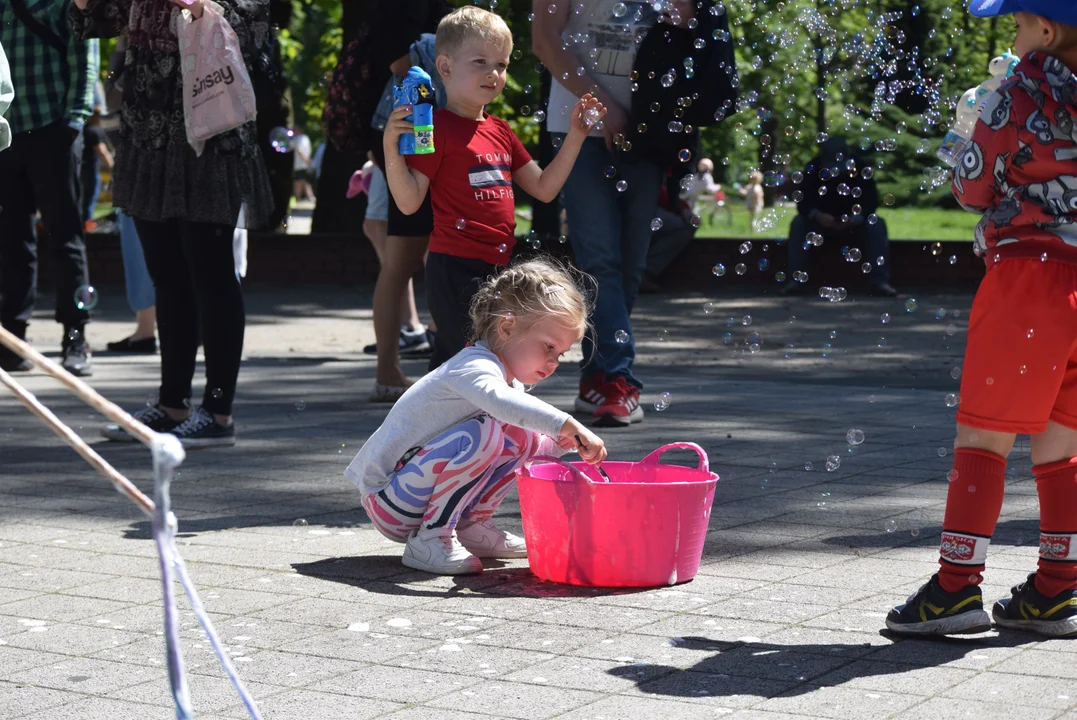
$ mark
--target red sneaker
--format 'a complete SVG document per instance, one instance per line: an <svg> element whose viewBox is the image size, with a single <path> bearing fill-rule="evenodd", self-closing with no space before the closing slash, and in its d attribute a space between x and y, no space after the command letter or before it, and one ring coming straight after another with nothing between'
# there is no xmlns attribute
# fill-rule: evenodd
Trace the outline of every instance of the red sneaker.
<svg viewBox="0 0 1077 720"><path fill-rule="evenodd" d="M643 421L644 413L640 404L639 391L622 376L606 382L601 376L595 376L590 383L585 382L581 383L581 395L576 401L577 409L593 413L597 419L596 426L619 427Z"/></svg>

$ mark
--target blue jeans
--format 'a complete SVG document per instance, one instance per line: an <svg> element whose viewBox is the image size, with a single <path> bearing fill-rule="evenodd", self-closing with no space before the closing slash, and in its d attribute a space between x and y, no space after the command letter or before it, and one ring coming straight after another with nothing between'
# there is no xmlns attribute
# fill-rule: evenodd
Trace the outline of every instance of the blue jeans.
<svg viewBox="0 0 1077 720"><path fill-rule="evenodd" d="M116 214L119 226L122 259L124 270L127 300L132 310L136 312L155 306L155 291L146 264L140 240L133 219L121 210L117 209Z"/></svg>
<svg viewBox="0 0 1077 720"><path fill-rule="evenodd" d="M630 317L644 272L652 233L650 225L657 212L658 196L664 174L663 168L632 152L609 152L603 138L586 138L562 192L576 266L597 280L598 291L591 320L593 328L585 336L582 346L584 359L580 367L585 378L601 372L608 377L623 377L638 389L644 386L631 372L635 355L633 334ZM565 134L554 133L555 142L559 148ZM605 177L607 167L614 167L617 173L611 178ZM619 181L628 182L623 193L616 190ZM618 342L619 331L627 333L627 342Z"/></svg>
<svg viewBox="0 0 1077 720"><path fill-rule="evenodd" d="M825 241L862 249L862 259L859 264L870 261L872 268L868 279L873 286L890 283L889 243L888 233L885 221L880 217L874 225L866 224L843 231L828 230L808 219L803 215L797 214L792 221L789 230L787 271L791 282L793 272L807 270L808 252L805 243L809 232L815 232L824 236ZM878 266L876 259L883 256L885 262Z"/></svg>

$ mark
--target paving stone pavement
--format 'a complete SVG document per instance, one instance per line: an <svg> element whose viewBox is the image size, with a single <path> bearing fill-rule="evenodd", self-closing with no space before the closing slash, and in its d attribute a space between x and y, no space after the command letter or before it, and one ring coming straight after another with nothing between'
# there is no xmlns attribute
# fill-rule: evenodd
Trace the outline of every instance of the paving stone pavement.
<svg viewBox="0 0 1077 720"><path fill-rule="evenodd" d="M669 441L698 441L721 476L700 574L690 583L641 592L582 589L537 582L524 562L488 563L484 575L452 579L411 572L399 563L400 549L373 531L342 469L387 411L363 401L373 382L373 359L360 353L371 337L369 288L253 289L247 295L250 318L237 412L238 447L191 452L172 490L182 552L225 643L266 718L521 719L732 718L1077 718L1077 644L1009 632L945 641L900 640L880 634L886 610L914 590L933 570L950 460L954 411L945 398L956 391L970 295L920 293L913 313L899 300L852 297L836 304L755 294L645 296L637 309L638 364L650 413L641 427L604 433L613 459L633 460ZM147 520L9 396L0 395L0 718L174 718L166 679L157 563ZM1036 501L1025 442L1011 457L1008 492L984 587L986 599L999 597L1033 568L1037 551ZM149 453L142 447L107 444L96 435L103 420L36 372L21 379L110 461L148 492L151 484ZM183 610L183 634L194 706L204 719L246 717L191 614ZM153 398L158 360L97 354L93 386L131 409ZM123 336L131 324L123 299L109 294L98 309L89 337L97 345ZM556 405L570 408L575 384L570 367L536 390ZM39 348L55 351L59 335L46 298L31 331ZM515 496L502 507L502 522L520 527ZM671 393L671 406L660 414L649 407L659 392ZM845 440L848 429L862 430L866 441L852 449ZM840 457L840 467L827 471L827 456Z"/></svg>

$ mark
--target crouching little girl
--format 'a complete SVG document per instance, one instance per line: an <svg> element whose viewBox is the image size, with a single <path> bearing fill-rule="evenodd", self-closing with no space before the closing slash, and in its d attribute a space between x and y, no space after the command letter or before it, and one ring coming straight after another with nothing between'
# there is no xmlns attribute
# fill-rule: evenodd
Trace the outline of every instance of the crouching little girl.
<svg viewBox="0 0 1077 720"><path fill-rule="evenodd" d="M607 456L603 441L568 414L527 393L524 386L537 384L554 373L563 354L582 338L587 326L588 302L567 271L545 261L532 261L509 267L482 285L471 302L472 344L409 388L344 472L361 489L363 505L373 524L385 537L405 544L402 561L405 566L438 574L461 574L482 572L481 558L514 558L526 556L525 540L500 528L492 517L515 480L515 472L527 459L541 455L560 456L575 449L585 461L597 465Z"/></svg>

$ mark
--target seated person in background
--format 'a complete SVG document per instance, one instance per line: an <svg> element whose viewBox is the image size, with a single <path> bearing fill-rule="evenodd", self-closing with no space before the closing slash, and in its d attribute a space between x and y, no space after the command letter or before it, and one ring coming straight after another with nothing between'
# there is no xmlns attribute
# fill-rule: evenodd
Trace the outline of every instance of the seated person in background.
<svg viewBox="0 0 1077 720"><path fill-rule="evenodd" d="M661 290L656 280L693 240L697 229L689 222L694 210L690 200L686 200L678 192L680 184L672 168L667 175L665 184L660 188L655 220L652 221L652 234L648 251L644 276L640 286L640 293L654 293Z"/></svg>
<svg viewBox="0 0 1077 720"><path fill-rule="evenodd" d="M793 187L803 195L798 202L798 213L791 222L788 243L788 284L781 290L785 295L807 290L807 283L794 280L794 274L807 270L808 247L826 242L849 246L850 250L858 250L861 257L856 263L870 265L869 276L873 295L896 296L897 292L889 283L889 242L885 221L874 215L879 205L878 190L872 175L841 136L828 140L820 146L820 152L805 169L803 183ZM827 189L820 195L820 188Z"/></svg>
<svg viewBox="0 0 1077 720"><path fill-rule="evenodd" d="M760 171L754 171L749 176L749 184L738 192L745 197L745 207L749 216L749 227L752 234L759 231L758 217L765 205L765 197L763 187L764 176Z"/></svg>

